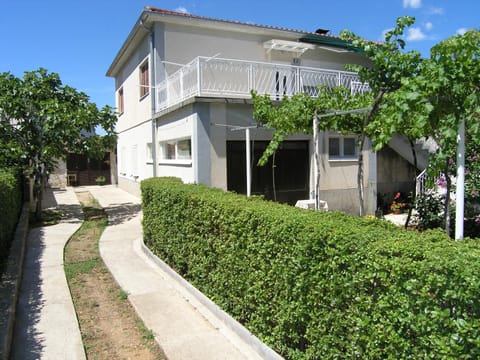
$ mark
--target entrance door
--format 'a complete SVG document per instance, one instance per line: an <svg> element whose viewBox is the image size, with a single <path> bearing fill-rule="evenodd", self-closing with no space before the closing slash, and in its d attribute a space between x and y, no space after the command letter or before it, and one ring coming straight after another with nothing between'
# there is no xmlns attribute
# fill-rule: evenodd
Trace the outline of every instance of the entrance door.
<svg viewBox="0 0 480 360"><path fill-rule="evenodd" d="M264 195L266 199L294 205L297 200L309 198L309 150L308 141L285 141L277 151L274 157L271 157L266 165L262 167L257 166L258 161L268 145L268 141L256 141L252 143L252 178L251 191L253 195ZM227 141L227 186L228 190L246 195L246 150L244 141Z"/></svg>

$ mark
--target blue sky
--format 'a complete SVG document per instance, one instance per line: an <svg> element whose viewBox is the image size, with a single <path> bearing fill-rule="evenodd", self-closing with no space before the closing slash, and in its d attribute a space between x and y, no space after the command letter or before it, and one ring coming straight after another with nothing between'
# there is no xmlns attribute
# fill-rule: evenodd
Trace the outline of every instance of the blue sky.
<svg viewBox="0 0 480 360"><path fill-rule="evenodd" d="M318 28L328 29L335 35L346 28L370 40L381 40L384 31L394 26L396 17L407 15L416 17L416 23L407 35L408 49L418 49L426 58L432 46L442 40L470 28L479 28L480 0L340 0L322 1L244 0L238 1L216 0L150 0L146 2L142 0L86 0L76 1L42 0L0 0L0 72L9 71L18 76L22 76L23 72L41 67L60 74L62 82L88 94L93 102L100 106L107 105L114 106L114 80L104 76L107 69L144 7L148 5L160 8L188 12L197 15L312 31Z"/></svg>

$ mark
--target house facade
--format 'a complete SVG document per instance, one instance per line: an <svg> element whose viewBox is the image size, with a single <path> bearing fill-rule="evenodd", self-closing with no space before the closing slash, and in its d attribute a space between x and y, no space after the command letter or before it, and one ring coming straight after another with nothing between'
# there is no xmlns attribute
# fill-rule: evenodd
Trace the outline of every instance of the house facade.
<svg viewBox="0 0 480 360"><path fill-rule="evenodd" d="M354 91L363 91L367 88L359 80L357 74L345 71L345 64L368 65L368 59L351 48L350 44L321 30L310 32L210 18L146 7L107 71L107 76L115 78L117 108L119 113L117 126L118 138L117 149L118 185L127 191L138 194L141 179L157 176L176 176L188 183L200 183L241 193L263 194L266 198L293 204L298 200L313 198L315 172L312 136L300 134L288 138L267 165L260 168L256 164L272 135L271 131L258 127L253 116L253 107L250 93L251 89L276 99L303 91L315 97L318 85L342 85ZM359 151L355 135L345 136L332 132L321 133L319 147L321 156L320 175L320 197L328 202L329 209L358 213L357 169ZM411 165L395 151L390 154L375 154L368 145L364 151L365 167L365 190L368 212L372 213L376 210L379 191L398 191L411 186L412 172ZM396 171L392 171L387 165L393 158Z"/></svg>

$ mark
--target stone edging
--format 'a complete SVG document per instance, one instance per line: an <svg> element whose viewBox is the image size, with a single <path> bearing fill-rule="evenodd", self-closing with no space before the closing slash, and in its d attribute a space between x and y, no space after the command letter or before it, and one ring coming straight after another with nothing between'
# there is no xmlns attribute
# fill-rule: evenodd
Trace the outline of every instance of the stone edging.
<svg viewBox="0 0 480 360"><path fill-rule="evenodd" d="M193 297L204 306L219 320L224 324L255 351L261 358L268 360L281 360L283 358L260 340L242 325L221 309L201 292L182 277L172 269L164 262L151 252L149 248L144 244L143 239L138 239L141 246L142 251L158 266Z"/></svg>
<svg viewBox="0 0 480 360"><path fill-rule="evenodd" d="M25 253L26 242L29 230L29 212L28 203L24 203L11 246L4 274L0 286L0 322L0 359L5 360L9 359L16 315L17 304L23 272L23 265Z"/></svg>

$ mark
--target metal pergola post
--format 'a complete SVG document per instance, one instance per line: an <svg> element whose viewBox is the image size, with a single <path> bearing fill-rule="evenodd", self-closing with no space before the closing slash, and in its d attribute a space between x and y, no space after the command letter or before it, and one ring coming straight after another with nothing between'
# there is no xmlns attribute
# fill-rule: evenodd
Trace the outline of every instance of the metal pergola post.
<svg viewBox="0 0 480 360"><path fill-rule="evenodd" d="M246 154L246 183L247 197L251 197L251 146L250 133L250 129L254 128L258 128L258 125L241 126L237 125L233 125L213 123L212 125L226 127L233 131L245 130Z"/></svg>
<svg viewBox="0 0 480 360"><path fill-rule="evenodd" d="M461 122L459 126L457 138L457 173L456 196L456 215L455 238L457 240L462 240L464 236L464 200L465 166L465 118L463 117Z"/></svg>
<svg viewBox="0 0 480 360"><path fill-rule="evenodd" d="M246 181L247 197L251 197L251 155L250 134L250 128L247 127L245 130L246 140Z"/></svg>

